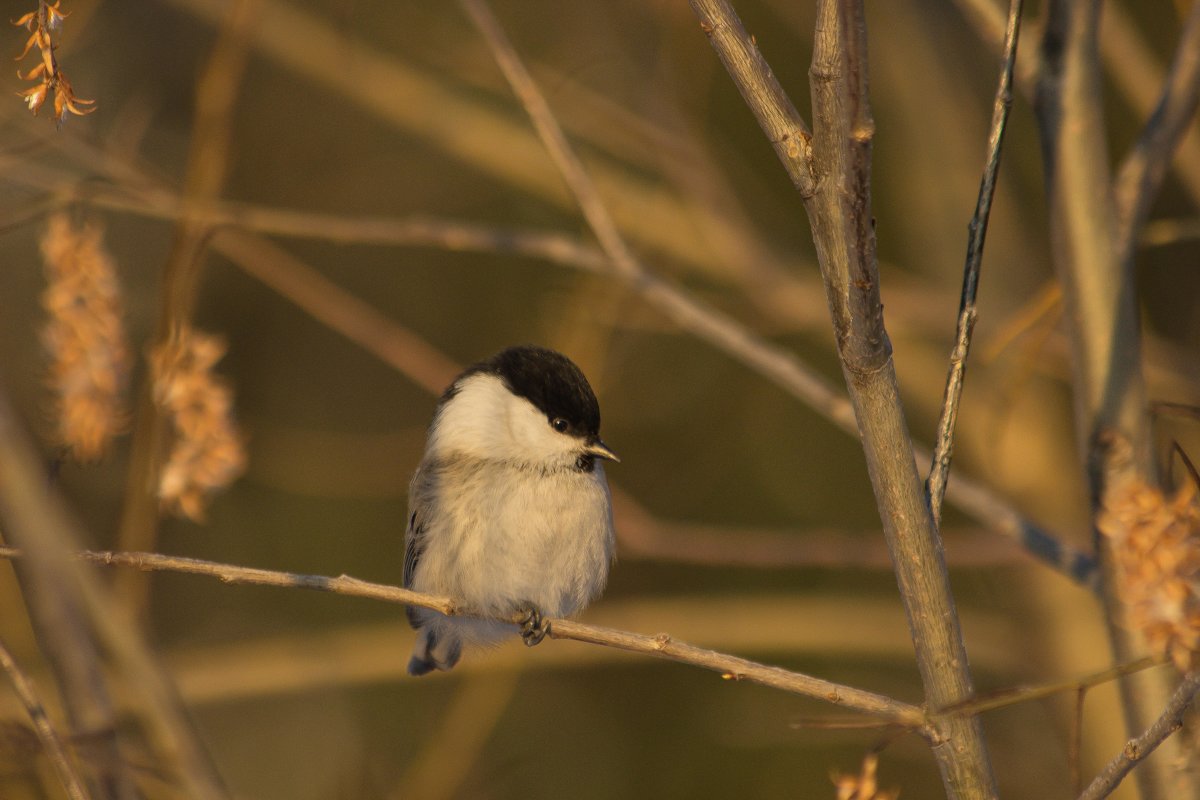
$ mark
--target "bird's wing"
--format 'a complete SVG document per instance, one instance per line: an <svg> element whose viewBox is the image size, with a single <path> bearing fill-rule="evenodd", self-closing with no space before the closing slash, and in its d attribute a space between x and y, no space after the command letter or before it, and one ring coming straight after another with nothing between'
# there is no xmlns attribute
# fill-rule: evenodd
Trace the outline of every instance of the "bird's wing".
<svg viewBox="0 0 1200 800"><path fill-rule="evenodd" d="M409 494L409 509L410 515L405 537L405 551L403 569L403 587L411 588L416 569L426 545L426 537L427 523L431 516L432 494L429 490L429 482L426 468L422 467L418 469L411 482ZM418 628L417 610L410 606L407 610L408 619L413 628Z"/></svg>

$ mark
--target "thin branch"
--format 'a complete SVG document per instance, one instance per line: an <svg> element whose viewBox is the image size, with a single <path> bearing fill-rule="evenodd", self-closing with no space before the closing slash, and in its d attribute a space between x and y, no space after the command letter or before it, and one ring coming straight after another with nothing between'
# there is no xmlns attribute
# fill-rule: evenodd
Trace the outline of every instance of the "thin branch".
<svg viewBox="0 0 1200 800"><path fill-rule="evenodd" d="M1119 169L1113 186L1117 215L1116 245L1126 262L1131 259L1137 243L1137 234L1161 188L1177 147L1193 121L1200 96L1200 3L1194 3L1180 36L1175 55L1159 100L1137 141Z"/></svg>
<svg viewBox="0 0 1200 800"><path fill-rule="evenodd" d="M960 12L975 29L977 34L990 47L1005 49L1009 26L1002 8L996 0L953 0ZM1039 55L1036 50L1026 50L1014 65L1014 76L1021 91L1030 97L1034 95L1040 64Z"/></svg>
<svg viewBox="0 0 1200 800"><path fill-rule="evenodd" d="M0 640L0 667L9 675L17 695L28 714L35 730L62 786L71 800L86 800L89 796L82 781L71 762L61 740L50 721L44 705L39 698L33 683L19 666L2 640Z"/></svg>
<svg viewBox="0 0 1200 800"><path fill-rule="evenodd" d="M710 4L693 3L693 8L700 17L701 28L710 40L719 58L762 128L801 197L810 198L816 191L812 160L811 134L809 127L777 80L753 39L748 37L731 8Z"/></svg>
<svg viewBox="0 0 1200 800"><path fill-rule="evenodd" d="M527 112L542 142L571 191L590 228L611 260L615 271L626 277L638 276L645 272L624 240L590 177L569 144L565 135L541 93L516 53L503 30L483 0L461 0L461 4L489 46L496 61Z"/></svg>
<svg viewBox="0 0 1200 800"><path fill-rule="evenodd" d="M1079 690L1093 688L1121 677L1138 673L1156 666L1162 666L1165 661L1147 657L1135 661L1096 671L1081 677L1061 680L1050 683L1033 686L1022 685L982 694L931 713L931 715L980 713L1054 695L1069 690Z"/></svg>
<svg viewBox="0 0 1200 800"><path fill-rule="evenodd" d="M1129 772L1147 757L1173 733L1183 727L1183 718L1200 688L1200 672L1192 672L1185 677L1172 695L1163 712L1141 735L1128 741L1120 753L1112 759L1079 796L1079 800L1099 800L1110 795Z"/></svg>
<svg viewBox="0 0 1200 800"><path fill-rule="evenodd" d="M990 213L1000 162L1003 140L1012 99L1013 70L1016 59L1023 0L1011 0L1006 29L1002 65L993 107L993 115L988 140L988 153L974 214L969 225L969 237L954 348L952 352L941 414L937 427L933 457L926 488L934 523L940 526L942 505L953 454L953 439L965 377L966 364L977 314L976 300L984 246Z"/></svg>
<svg viewBox="0 0 1200 800"><path fill-rule="evenodd" d="M97 187L81 187L78 191L62 199L63 204L80 200L95 206L168 220L184 219L211 229L228 228L268 235L305 239L319 239L336 243L440 248L450 251L520 255L591 272L608 270L607 258L595 247L567 234L533 229L514 228L420 215L399 218L363 217L316 213L239 203L190 203L165 190L139 188L135 191Z"/></svg>
<svg viewBox="0 0 1200 800"><path fill-rule="evenodd" d="M926 502L899 396L890 344L883 322L870 192L871 146L874 128L869 105L864 14L861 2L822 0L818 3L811 80L813 110L812 171L817 178L812 196L801 195L809 217L828 300L839 358L862 440L867 465L907 615L928 704L941 707L962 700L973 693L968 662L939 539ZM941 743L933 748L948 795L957 798L995 797L996 792L979 722L974 718L949 718L937 725ZM725 0L692 0L692 6L714 47L727 50L731 39L747 50L758 49ZM749 104L770 102L774 94L750 88L776 82L764 60L756 71L729 71ZM781 159L790 176L794 162ZM755 110L759 120L771 116Z"/></svg>
<svg viewBox="0 0 1200 800"><path fill-rule="evenodd" d="M923 726L924 713L920 708L882 695L675 641L669 634L645 635L563 619L550 619L550 638L581 641L656 656L713 670L732 680L743 680L818 699L915 728ZM254 585L315 590L397 604L428 608L449 616L475 616L464 606L449 597L425 594L389 585L369 582L345 575L335 577L284 572L225 564L191 558L151 553L96 551L77 551L77 557L88 562L133 568L148 572L166 571L211 577L232 585ZM0 547L0 558L20 558L23 552L12 547ZM503 622L519 623L520 617L516 616Z"/></svg>

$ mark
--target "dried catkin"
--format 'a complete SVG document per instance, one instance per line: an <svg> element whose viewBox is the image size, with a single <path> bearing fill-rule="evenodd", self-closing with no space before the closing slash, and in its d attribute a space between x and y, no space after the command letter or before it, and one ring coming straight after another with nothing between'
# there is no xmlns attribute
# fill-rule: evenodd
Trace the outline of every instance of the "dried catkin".
<svg viewBox="0 0 1200 800"><path fill-rule="evenodd" d="M202 519L211 493L230 485L244 470L246 461L243 439L235 421L231 387L212 370L225 353L225 343L218 337L191 329L183 329L153 351L151 358L155 400L171 422L173 436L169 455L160 477L158 493L162 506L173 513L198 521Z"/></svg>
<svg viewBox="0 0 1200 800"><path fill-rule="evenodd" d="M102 230L95 225L77 226L64 213L52 216L40 244L48 283L41 300L48 317L41 336L49 357L48 382L53 393L54 437L72 459L85 462L99 459L127 423L125 400L129 358L122 318L122 301L113 261L102 245Z"/></svg>
<svg viewBox="0 0 1200 800"><path fill-rule="evenodd" d="M1170 496L1138 479L1126 479L1115 484L1106 492L1097 523L1099 530L1110 539L1116 574L1118 594L1123 604L1127 626L1141 633L1154 654L1160 657L1169 656L1179 670L1186 672L1200 667L1200 506L1197 502L1197 489L1190 481Z"/></svg>

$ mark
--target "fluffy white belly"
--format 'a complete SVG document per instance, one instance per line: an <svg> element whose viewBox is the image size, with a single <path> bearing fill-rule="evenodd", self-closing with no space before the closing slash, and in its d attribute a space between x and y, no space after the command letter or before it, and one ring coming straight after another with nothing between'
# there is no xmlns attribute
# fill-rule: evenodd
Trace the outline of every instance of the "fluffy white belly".
<svg viewBox="0 0 1200 800"><path fill-rule="evenodd" d="M572 470L514 475L516 468L491 466L459 468L457 475L444 477L437 489L455 485L455 496L441 495L426 534L426 546L414 576L413 589L451 595L487 615L507 615L534 605L546 616L568 616L580 610L603 590L613 554L613 532L607 486L601 464L591 472Z"/></svg>

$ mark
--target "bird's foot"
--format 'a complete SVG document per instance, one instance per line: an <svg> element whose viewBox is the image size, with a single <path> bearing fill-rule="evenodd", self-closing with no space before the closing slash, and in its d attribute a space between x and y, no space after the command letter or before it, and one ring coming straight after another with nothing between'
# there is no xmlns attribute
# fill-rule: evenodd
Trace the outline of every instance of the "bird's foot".
<svg viewBox="0 0 1200 800"><path fill-rule="evenodd" d="M532 647L538 644L543 640L550 629L549 621L543 619L541 612L535 607L531 606L520 624L520 633L525 646Z"/></svg>

